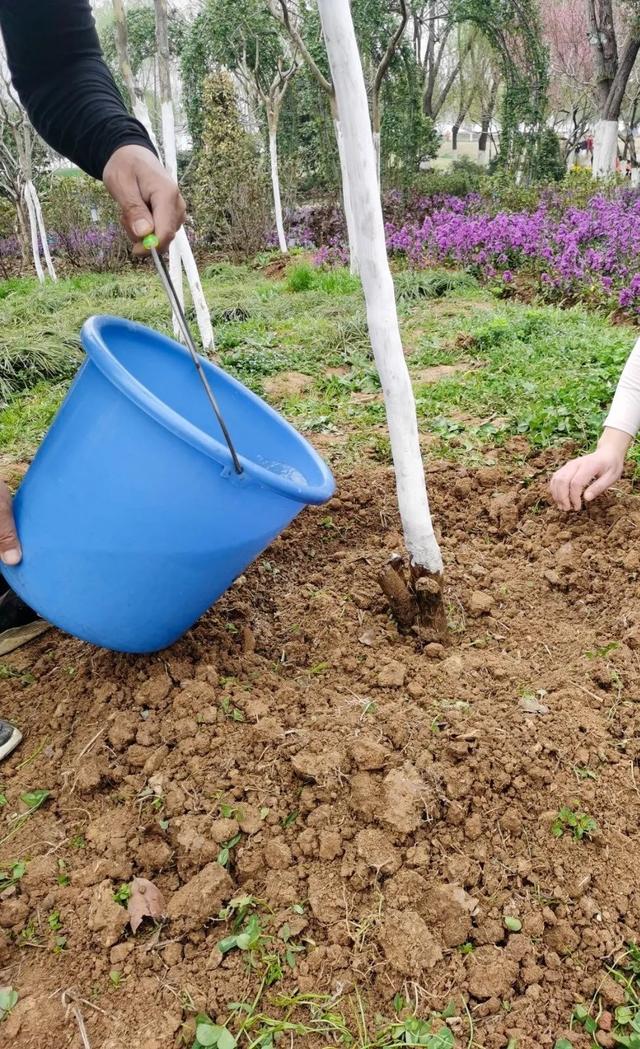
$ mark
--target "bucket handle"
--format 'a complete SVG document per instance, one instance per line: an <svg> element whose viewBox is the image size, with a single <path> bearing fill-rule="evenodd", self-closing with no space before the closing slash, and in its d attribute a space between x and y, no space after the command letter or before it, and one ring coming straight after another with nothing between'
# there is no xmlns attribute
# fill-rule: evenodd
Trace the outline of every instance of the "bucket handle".
<svg viewBox="0 0 640 1049"><path fill-rule="evenodd" d="M218 402L212 390L200 361L192 335L183 308L163 259L157 249L159 244L158 238L153 233L143 239L143 246L149 250L177 321L210 404L223 434L230 453L235 471L240 476L243 472L243 468L223 416Z"/></svg>

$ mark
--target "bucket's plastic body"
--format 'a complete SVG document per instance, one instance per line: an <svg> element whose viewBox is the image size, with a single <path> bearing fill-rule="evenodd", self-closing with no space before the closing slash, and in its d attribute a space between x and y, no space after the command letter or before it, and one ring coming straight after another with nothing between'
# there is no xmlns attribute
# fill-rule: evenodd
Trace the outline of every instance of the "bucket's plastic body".
<svg viewBox="0 0 640 1049"><path fill-rule="evenodd" d="M209 362L202 362L239 453L244 472L238 476L188 351L172 340L142 326L111 317L93 317L83 326L82 341L88 356L58 412L15 498L14 509L25 558L18 567L2 569L12 589L44 618L69 633L103 647L126 652L149 652L167 647L181 636L307 504L323 503L335 491L331 473L312 447L280 416L244 386Z"/></svg>

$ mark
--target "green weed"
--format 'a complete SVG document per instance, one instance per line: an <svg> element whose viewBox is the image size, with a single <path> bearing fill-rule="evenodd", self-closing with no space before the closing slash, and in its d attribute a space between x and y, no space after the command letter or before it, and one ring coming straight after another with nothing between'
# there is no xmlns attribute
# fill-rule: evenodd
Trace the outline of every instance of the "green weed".
<svg viewBox="0 0 640 1049"><path fill-rule="evenodd" d="M559 812L552 825L552 833L554 837L561 838L568 832L577 842L588 839L597 832L598 826L595 820L586 813L565 805Z"/></svg>
<svg viewBox="0 0 640 1049"><path fill-rule="evenodd" d="M26 872L27 866L26 862L22 861L18 861L10 865L8 869L0 870L0 892L1 892L18 884Z"/></svg>
<svg viewBox="0 0 640 1049"><path fill-rule="evenodd" d="M313 267L308 262L302 262L291 268L288 274L286 284L287 290L291 292L305 292L310 290L314 287L315 281L315 273Z"/></svg>
<svg viewBox="0 0 640 1049"><path fill-rule="evenodd" d="M132 892L131 885L123 882L113 894L114 901L124 907L126 907L131 896Z"/></svg>

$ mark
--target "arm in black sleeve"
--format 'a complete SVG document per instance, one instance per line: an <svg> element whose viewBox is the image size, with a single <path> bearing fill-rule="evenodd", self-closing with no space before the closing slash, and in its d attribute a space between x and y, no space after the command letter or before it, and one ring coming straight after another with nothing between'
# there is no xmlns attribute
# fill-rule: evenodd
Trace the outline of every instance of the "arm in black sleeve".
<svg viewBox="0 0 640 1049"><path fill-rule="evenodd" d="M141 145L154 151L149 137L143 126L128 113L114 80L103 58L89 0L0 0L0 23L14 86L35 128L50 146L96 178L101 178L105 165L116 149L129 144Z"/></svg>

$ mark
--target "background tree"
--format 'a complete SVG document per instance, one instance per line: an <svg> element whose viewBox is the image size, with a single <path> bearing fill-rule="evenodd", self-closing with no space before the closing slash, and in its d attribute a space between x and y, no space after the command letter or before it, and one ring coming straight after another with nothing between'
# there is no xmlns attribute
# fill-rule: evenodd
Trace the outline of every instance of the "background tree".
<svg viewBox="0 0 640 1049"><path fill-rule="evenodd" d="M177 150L174 109L171 80L171 61L170 54L167 0L154 0L156 19L157 62L161 110L162 142L165 166L176 182L178 177ZM176 293L182 299L182 268L187 277L204 349L212 349L214 345L213 329L196 262L184 226L178 231L170 249L170 267ZM174 317L174 330L177 321Z"/></svg>
<svg viewBox="0 0 640 1049"><path fill-rule="evenodd" d="M423 82L422 101L425 115L435 122L440 115L459 76L460 66L466 54L456 48L455 24L450 0L411 0L411 16L415 59L422 67Z"/></svg>
<svg viewBox="0 0 640 1049"><path fill-rule="evenodd" d="M640 50L640 3L636 0L630 0L616 8L613 0L585 0L588 32L595 68L596 88L599 118L595 128L593 170L597 178L615 171L620 117L626 90ZM620 51L619 39L625 39Z"/></svg>
<svg viewBox="0 0 640 1049"><path fill-rule="evenodd" d="M382 145L381 138L383 98L383 86L396 56L409 21L409 9L407 0L396 0L390 4L387 0L352 0L352 15L361 54L371 112L371 119L379 185L381 178L381 157Z"/></svg>
<svg viewBox="0 0 640 1049"><path fill-rule="evenodd" d="M241 118L234 81L227 70L220 70L209 75L206 80L203 94L204 118L200 148L194 178L193 198L200 231L211 244L219 248L229 246L233 215L230 207L239 195L250 201L254 200L256 179L260 179L260 166L256 140L247 130ZM256 214L254 224L262 237L263 232ZM248 245L249 253L254 245L253 238ZM240 245L233 244L232 249Z"/></svg>
<svg viewBox="0 0 640 1049"><path fill-rule="evenodd" d="M451 0L450 16L457 21L471 23L482 33L496 54L503 83L499 165L521 178L531 178L534 170L540 170L537 154L540 149L541 138L546 125L548 81L548 55L543 40L537 0Z"/></svg>
<svg viewBox="0 0 640 1049"><path fill-rule="evenodd" d="M313 13L304 7L296 9L292 0L269 0L270 9L275 18L279 21L289 36L296 51L301 57L321 91L329 102L336 140L340 165L343 202L348 239L351 273L358 273L357 245L350 194L351 190L350 180L344 154L341 127L335 92L330 73L325 72L307 44L307 35L313 32Z"/></svg>
<svg viewBox="0 0 640 1049"><path fill-rule="evenodd" d="M40 200L34 182L34 147L37 137L13 89L9 72L4 56L0 56L0 176L3 195L14 203L24 251L24 245L28 235L34 267L39 281L43 283L45 278L41 260L41 253L44 258L47 271L52 280L56 281L57 277L51 256Z"/></svg>
<svg viewBox="0 0 640 1049"><path fill-rule="evenodd" d="M286 253L287 247L282 210L278 153L278 131L283 104L292 79L300 67L299 57L269 12L263 0L248 0L237 9L224 0L205 0L207 15L208 49L203 49L201 55L212 69L216 64L230 69L241 81L249 103L256 114L264 113L269 146L271 179L276 226L280 250Z"/></svg>
<svg viewBox="0 0 640 1049"><path fill-rule="evenodd" d="M563 136L565 161L570 167L575 162L577 146L587 137L596 113L593 61L588 35L585 4L584 0L547 0L541 7L542 25L545 42L549 50L550 72L550 88L549 99L552 124Z"/></svg>

